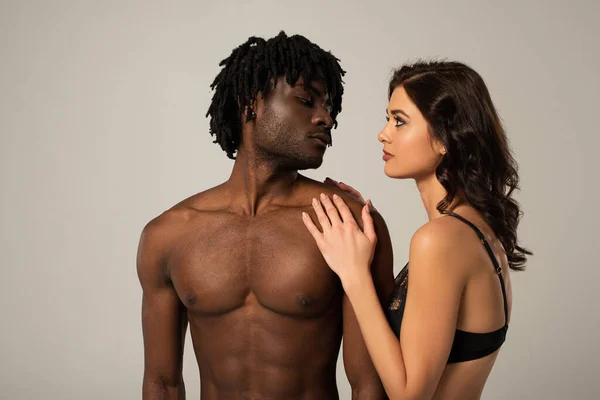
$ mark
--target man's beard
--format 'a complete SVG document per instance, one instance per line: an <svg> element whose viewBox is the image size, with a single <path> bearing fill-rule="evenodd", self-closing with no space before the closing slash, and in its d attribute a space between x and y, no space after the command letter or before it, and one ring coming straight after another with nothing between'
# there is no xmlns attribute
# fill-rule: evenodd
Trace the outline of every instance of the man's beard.
<svg viewBox="0 0 600 400"><path fill-rule="evenodd" d="M279 168L294 170L300 170L317 169L323 164L323 154L315 155L303 154L297 150L301 147L299 146L286 145L283 142L276 146L257 146L256 150L259 159L267 163L275 165Z"/></svg>
<svg viewBox="0 0 600 400"><path fill-rule="evenodd" d="M302 133L288 126L274 114L267 112L257 124L257 130L265 136L256 142L256 150L259 158L280 168L292 170L303 170L319 168L322 164L323 160L324 152L316 152L308 150L310 140ZM299 142L294 142L289 138L299 138Z"/></svg>

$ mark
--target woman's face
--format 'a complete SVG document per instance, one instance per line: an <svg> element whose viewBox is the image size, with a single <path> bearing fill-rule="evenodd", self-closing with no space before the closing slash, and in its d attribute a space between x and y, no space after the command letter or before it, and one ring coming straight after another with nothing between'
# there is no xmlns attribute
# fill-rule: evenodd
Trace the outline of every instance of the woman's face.
<svg viewBox="0 0 600 400"><path fill-rule="evenodd" d="M446 151L443 145L429 135L428 123L416 106L410 99L402 86L398 86L393 92L388 105L387 114L387 123L378 135L378 140L384 145L383 149L384 153L383 158L385 162L384 172L390 177L404 179L408 178L421 179L434 174L437 167Z"/></svg>

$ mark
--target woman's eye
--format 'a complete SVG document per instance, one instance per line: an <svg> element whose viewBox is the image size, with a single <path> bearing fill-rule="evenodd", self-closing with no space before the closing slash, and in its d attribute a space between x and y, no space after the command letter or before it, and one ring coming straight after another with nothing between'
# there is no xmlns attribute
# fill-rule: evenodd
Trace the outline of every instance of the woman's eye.
<svg viewBox="0 0 600 400"><path fill-rule="evenodd" d="M396 116L394 116L394 118L396 122L394 125L396 127L400 127L406 123L400 118ZM390 120L389 116L386 115L385 118L386 122L389 122Z"/></svg>

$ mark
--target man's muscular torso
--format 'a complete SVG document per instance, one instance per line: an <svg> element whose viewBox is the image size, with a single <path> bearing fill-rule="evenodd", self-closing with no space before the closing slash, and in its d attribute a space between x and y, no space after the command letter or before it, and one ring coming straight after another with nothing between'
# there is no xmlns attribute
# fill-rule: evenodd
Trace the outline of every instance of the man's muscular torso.
<svg viewBox="0 0 600 400"><path fill-rule="evenodd" d="M311 236L300 220L302 211L312 213L311 200L322 192L329 193L335 192L345 197L355 215L360 215L360 204L331 187L299 177L291 194L258 210L254 216L248 214L224 184L186 200L153 221L156 229L160 229L161 267L165 281L180 303L180 312L187 316L200 373L202 399L337 399L336 364L343 330L342 305L343 292L338 278L327 266Z"/></svg>

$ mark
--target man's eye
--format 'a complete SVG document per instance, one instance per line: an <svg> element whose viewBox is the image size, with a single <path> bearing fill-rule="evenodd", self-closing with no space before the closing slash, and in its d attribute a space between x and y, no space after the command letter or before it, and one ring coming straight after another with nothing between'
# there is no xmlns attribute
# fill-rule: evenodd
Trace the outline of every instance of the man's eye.
<svg viewBox="0 0 600 400"><path fill-rule="evenodd" d="M314 101L311 99L304 98L302 97L298 97L299 100L304 104L308 106L312 106L314 105Z"/></svg>

